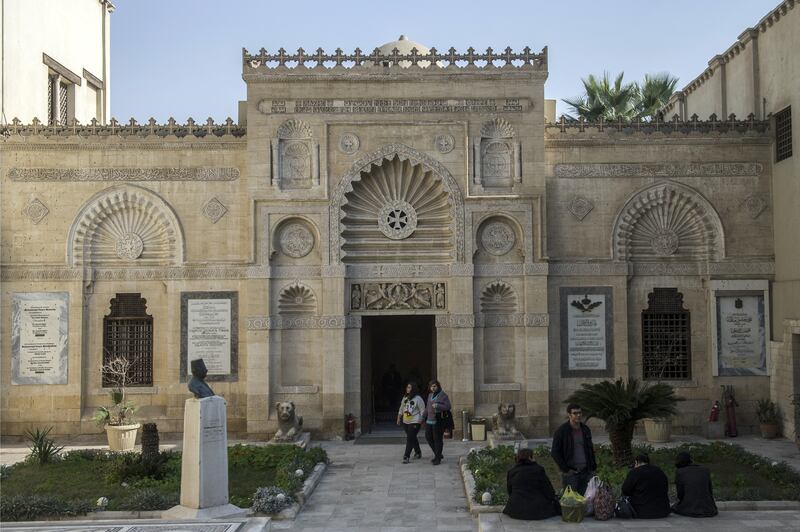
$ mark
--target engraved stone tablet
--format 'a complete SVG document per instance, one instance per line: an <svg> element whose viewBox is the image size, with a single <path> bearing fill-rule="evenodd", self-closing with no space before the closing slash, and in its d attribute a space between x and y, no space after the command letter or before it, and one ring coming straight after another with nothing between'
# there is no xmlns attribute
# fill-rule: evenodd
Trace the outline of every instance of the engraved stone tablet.
<svg viewBox="0 0 800 532"><path fill-rule="evenodd" d="M69 294L65 292L35 292L33 293L15 293L12 298L11 335L12 359L12 370L11 383L15 385L26 384L68 384L68 366Z"/></svg>
<svg viewBox="0 0 800 532"><path fill-rule="evenodd" d="M181 292L181 380L185 382L191 375L191 360L203 359L208 371L207 382L237 380L238 310L238 292Z"/></svg>
<svg viewBox="0 0 800 532"><path fill-rule="evenodd" d="M560 292L561 316L561 329L562 375L567 376L594 376L613 375L613 334L612 289L608 287L561 287Z"/></svg>
<svg viewBox="0 0 800 532"><path fill-rule="evenodd" d="M719 375L766 375L766 337L764 297L760 295L720 295L716 296L717 320L717 352L719 368Z"/></svg>

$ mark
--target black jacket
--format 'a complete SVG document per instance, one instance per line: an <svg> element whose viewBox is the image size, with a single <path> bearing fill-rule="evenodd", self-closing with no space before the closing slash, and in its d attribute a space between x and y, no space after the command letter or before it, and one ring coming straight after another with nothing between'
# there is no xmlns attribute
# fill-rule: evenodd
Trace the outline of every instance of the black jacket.
<svg viewBox="0 0 800 532"><path fill-rule="evenodd" d="M553 486L547 476L543 467L535 462L523 462L512 467L507 474L507 488L509 496L508 502L503 512L514 519L533 520L545 519L560 514L560 506L556 498Z"/></svg>
<svg viewBox="0 0 800 532"><path fill-rule="evenodd" d="M716 516L718 512L713 495L710 474L707 468L695 464L691 464L676 470L675 483L677 490L678 502L673 508L674 512L681 515L693 517L709 517Z"/></svg>
<svg viewBox="0 0 800 532"><path fill-rule="evenodd" d="M572 435L572 428L569 422L565 422L556 431L554 435L552 444L551 455L561 471L565 473L572 469L571 464L573 456L574 446L574 441ZM581 423L581 427L583 435L584 448L587 464L587 470L593 472L597 470L597 465L595 457L590 429L585 424Z"/></svg>
<svg viewBox="0 0 800 532"><path fill-rule="evenodd" d="M630 497L630 501L636 513L636 518L651 519L667 517L671 511L668 493L668 480L664 472L656 466L649 464L645 464L630 471L622 486L622 494Z"/></svg>

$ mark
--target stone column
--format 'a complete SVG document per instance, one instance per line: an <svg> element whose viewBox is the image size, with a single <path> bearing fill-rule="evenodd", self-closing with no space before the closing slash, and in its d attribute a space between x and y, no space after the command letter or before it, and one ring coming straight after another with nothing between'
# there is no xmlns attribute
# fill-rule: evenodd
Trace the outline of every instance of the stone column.
<svg viewBox="0 0 800 532"><path fill-rule="evenodd" d="M323 325L321 332L323 340L322 365L322 387L321 391L322 409L322 432L325 436L342 435L344 430L345 400L345 353L346 337L345 330L347 319L345 304L349 301L345 294L344 264L324 268L323 289L323 315L336 318Z"/></svg>

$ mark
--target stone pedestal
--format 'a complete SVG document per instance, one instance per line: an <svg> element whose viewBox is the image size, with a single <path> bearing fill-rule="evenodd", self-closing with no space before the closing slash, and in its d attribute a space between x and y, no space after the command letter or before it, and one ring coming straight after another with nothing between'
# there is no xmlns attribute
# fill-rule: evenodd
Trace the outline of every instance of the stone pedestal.
<svg viewBox="0 0 800 532"><path fill-rule="evenodd" d="M302 449L306 449L310 443L311 437L310 432L301 432L295 440L289 441L281 441L271 440L266 444L271 445L294 445L299 447Z"/></svg>
<svg viewBox="0 0 800 532"><path fill-rule="evenodd" d="M519 442L521 442L526 439L521 433L515 436L511 435L505 436L498 436L494 431L490 431L488 438L490 447L493 448L503 445L515 446Z"/></svg>
<svg viewBox="0 0 800 532"><path fill-rule="evenodd" d="M229 517L246 515L246 510L229 504L228 491L227 435L226 422L226 403L220 396L213 396L200 399L187 399L185 406L180 504L162 513L162 518L175 519L197 519Z"/></svg>

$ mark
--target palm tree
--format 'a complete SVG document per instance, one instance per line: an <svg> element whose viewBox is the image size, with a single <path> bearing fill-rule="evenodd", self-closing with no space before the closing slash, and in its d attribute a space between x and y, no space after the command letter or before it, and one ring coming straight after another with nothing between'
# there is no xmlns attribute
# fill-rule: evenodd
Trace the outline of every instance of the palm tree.
<svg viewBox="0 0 800 532"><path fill-rule="evenodd" d="M611 81L608 72L604 72L603 77L599 79L592 75L582 80L585 91L583 96L562 100L574 109L576 114L588 121L597 121L601 119L608 121L643 119L649 119L655 116L660 108L668 101L679 79L665 72L653 75L645 75L644 82L640 84L636 82L623 84L624 71Z"/></svg>
<svg viewBox="0 0 800 532"><path fill-rule="evenodd" d="M646 74L642 84L636 84L636 106L637 116L644 118L651 117L655 117L661 107L665 105L673 93L678 82L678 78L666 72L653 75Z"/></svg>
<svg viewBox="0 0 800 532"><path fill-rule="evenodd" d="M587 420L593 417L603 420L610 439L614 462L619 466L629 466L631 462L632 448L631 443L636 422L646 418L655 418L671 416L677 413L676 404L684 399L675 395L673 387L663 383L641 385L638 380L631 378L626 382L621 378L614 381L604 381L593 384L584 384L567 398L566 403L575 403L580 405Z"/></svg>
<svg viewBox="0 0 800 532"><path fill-rule="evenodd" d="M587 78L582 79L585 90L584 96L562 100L572 107L578 115L589 121L595 121L601 118L605 120L616 120L620 118L628 120L635 117L635 98L637 90L635 84L622 84L624 72L619 74L612 84L608 72L604 72L601 80L590 74Z"/></svg>

